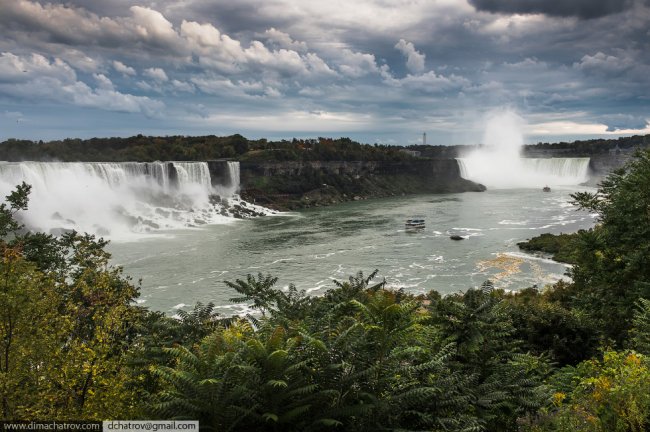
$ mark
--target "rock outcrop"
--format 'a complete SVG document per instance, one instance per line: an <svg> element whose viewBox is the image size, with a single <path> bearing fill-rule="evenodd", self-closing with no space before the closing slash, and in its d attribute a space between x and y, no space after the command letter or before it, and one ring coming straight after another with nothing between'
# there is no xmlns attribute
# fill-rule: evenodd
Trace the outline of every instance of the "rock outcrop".
<svg viewBox="0 0 650 432"><path fill-rule="evenodd" d="M346 201L420 193L448 193L486 190L484 186L464 179L460 175L460 171L456 159L433 159L429 160L397 161L296 161L278 162L240 162L241 194L244 199L269 207L283 210L328 205Z"/></svg>

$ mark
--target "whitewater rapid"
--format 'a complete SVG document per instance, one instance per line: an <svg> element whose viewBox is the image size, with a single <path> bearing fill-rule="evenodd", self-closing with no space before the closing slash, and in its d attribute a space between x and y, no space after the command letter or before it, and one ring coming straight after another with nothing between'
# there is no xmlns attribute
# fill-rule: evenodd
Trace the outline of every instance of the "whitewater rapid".
<svg viewBox="0 0 650 432"><path fill-rule="evenodd" d="M159 162L85 163L43 162L0 162L0 192L5 196L19 184L24 181L32 186L28 211L20 215L22 221L28 228L54 234L58 234L67 230L75 230L118 239L130 239L135 235L162 230L195 227L207 224L223 224L233 222L233 206L243 203L237 194L239 186L239 162L227 162L227 175L224 184L213 184L208 164L204 162Z"/></svg>

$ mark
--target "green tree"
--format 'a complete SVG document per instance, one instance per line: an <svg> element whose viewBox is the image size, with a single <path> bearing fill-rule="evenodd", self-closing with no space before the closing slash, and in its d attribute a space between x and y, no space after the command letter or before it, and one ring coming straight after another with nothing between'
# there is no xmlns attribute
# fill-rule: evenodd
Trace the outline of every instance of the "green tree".
<svg viewBox="0 0 650 432"><path fill-rule="evenodd" d="M650 300L641 298L637 304L637 310L634 316L633 322L633 326L631 330L631 344L633 348L647 356L650 355Z"/></svg>
<svg viewBox="0 0 650 432"><path fill-rule="evenodd" d="M474 378L470 390L473 396L470 408L476 417L491 431L516 430L516 422L518 418L533 414L543 406L549 396L549 389L542 383L550 369L543 358L521 353L519 349L521 342L517 340L508 303L501 298L501 293L495 291L491 282L487 281L480 289L471 289L464 293L440 298L434 295L430 305L433 323L438 327L444 344L452 342L456 345L455 368Z"/></svg>
<svg viewBox="0 0 650 432"><path fill-rule="evenodd" d="M601 361L594 359L583 362L576 368L573 376L574 386L568 393L557 392L555 396L556 403L560 406L557 412L547 423L544 430L599 432L613 431L618 432L645 432L650 423L650 371L647 357L634 352L604 351Z"/></svg>
<svg viewBox="0 0 650 432"><path fill-rule="evenodd" d="M129 377L125 355L133 341L132 325L139 317L139 310L130 305L139 292L121 273L121 269L108 265L109 254L104 251L105 241L90 236L71 233L59 238L38 234L24 234L16 213L27 208L30 187L23 184L7 197L7 204L0 205L0 276L0 347L2 351L0 385L3 418L83 418L94 419L129 417L136 409L137 402L133 392L127 388Z"/></svg>
<svg viewBox="0 0 650 432"><path fill-rule="evenodd" d="M605 336L621 343L627 336L636 303L639 298L650 298L650 204L650 151L640 152L624 169L614 172L603 181L596 194L583 192L572 195L581 208L597 213L599 225L593 230L579 234L576 253L576 263L571 272L574 283L572 304L586 311L599 322Z"/></svg>

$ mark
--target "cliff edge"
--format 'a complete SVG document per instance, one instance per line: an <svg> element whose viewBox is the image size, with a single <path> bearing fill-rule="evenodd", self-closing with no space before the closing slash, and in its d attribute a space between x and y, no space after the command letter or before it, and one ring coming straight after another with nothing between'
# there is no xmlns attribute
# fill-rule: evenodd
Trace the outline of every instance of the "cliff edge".
<svg viewBox="0 0 650 432"><path fill-rule="evenodd" d="M273 162L240 162L241 195L245 200L279 210L287 210L335 204L346 201L411 194L435 193L478 192L486 190L484 186L462 178L456 159L433 159L427 160L393 161L295 161Z"/></svg>

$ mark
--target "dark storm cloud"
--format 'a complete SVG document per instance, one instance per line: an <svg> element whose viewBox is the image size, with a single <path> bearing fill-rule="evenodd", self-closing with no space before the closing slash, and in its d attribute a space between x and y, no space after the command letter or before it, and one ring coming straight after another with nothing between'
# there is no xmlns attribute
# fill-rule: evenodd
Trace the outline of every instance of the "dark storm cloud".
<svg viewBox="0 0 650 432"><path fill-rule="evenodd" d="M552 16L565 17L570 17L572 16L584 19L592 19L622 12L632 6L634 0L468 0L478 10L495 13L516 14L535 14L539 13Z"/></svg>
<svg viewBox="0 0 650 432"><path fill-rule="evenodd" d="M645 128L648 123L647 118L641 115L616 114L603 117L601 121L608 126L607 131L613 131L629 129L641 129Z"/></svg>

